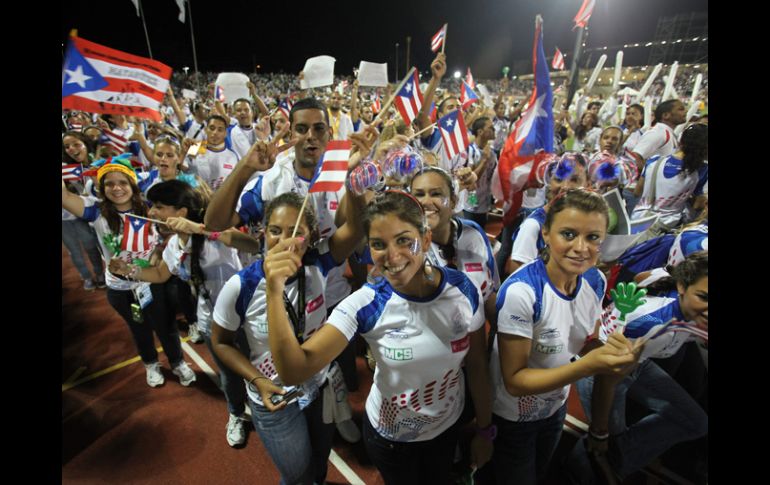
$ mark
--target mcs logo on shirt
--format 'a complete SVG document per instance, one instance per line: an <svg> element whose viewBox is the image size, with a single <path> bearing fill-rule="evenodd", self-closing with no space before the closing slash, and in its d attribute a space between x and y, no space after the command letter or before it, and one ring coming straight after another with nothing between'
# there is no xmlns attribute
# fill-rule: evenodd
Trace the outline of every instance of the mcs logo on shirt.
<svg viewBox="0 0 770 485"><path fill-rule="evenodd" d="M392 360L401 361L412 360L413 356L413 352L411 348L394 349L383 347L383 353L385 358Z"/></svg>

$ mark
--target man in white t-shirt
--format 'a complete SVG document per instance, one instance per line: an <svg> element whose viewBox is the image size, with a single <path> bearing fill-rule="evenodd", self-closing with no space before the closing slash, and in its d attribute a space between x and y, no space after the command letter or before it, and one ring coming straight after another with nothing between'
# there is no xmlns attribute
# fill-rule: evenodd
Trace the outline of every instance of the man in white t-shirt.
<svg viewBox="0 0 770 485"><path fill-rule="evenodd" d="M655 110L656 124L642 136L631 152L631 156L636 160L638 174L645 166L645 162L654 156L666 157L674 153L678 146L678 141L673 129L686 121L686 112L684 104L678 100L668 100L658 105Z"/></svg>

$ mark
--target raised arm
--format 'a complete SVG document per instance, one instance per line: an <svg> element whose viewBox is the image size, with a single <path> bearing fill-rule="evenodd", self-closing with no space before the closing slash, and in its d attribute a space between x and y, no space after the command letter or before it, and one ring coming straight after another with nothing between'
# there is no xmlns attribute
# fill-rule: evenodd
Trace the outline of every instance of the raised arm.
<svg viewBox="0 0 770 485"><path fill-rule="evenodd" d="M180 126L185 124L187 120L187 117L184 112L180 107L177 102L172 88L169 85L167 93L173 110L177 118L178 123Z"/></svg>
<svg viewBox="0 0 770 485"><path fill-rule="evenodd" d="M446 62L445 55L439 51L431 66L432 77L424 94L423 104L417 117L414 122L418 130L425 128L431 124L430 119L430 111L436 89L440 83L441 79L446 72ZM422 136L424 137L430 135L432 132Z"/></svg>
<svg viewBox="0 0 770 485"><path fill-rule="evenodd" d="M259 112L257 117L269 115L269 111L267 107L264 103L260 96L256 93L256 87L250 80L247 84L249 91L255 106Z"/></svg>
<svg viewBox="0 0 770 485"><path fill-rule="evenodd" d="M279 153L292 147L297 143L295 139L279 147L276 145L288 131L288 125L270 142L257 141L237 164L235 168L215 193L210 202L204 220L205 224L208 229L215 231L222 231L242 223L240 217L236 211L237 203L243 189L253 174L258 171L265 171L271 168L275 162L275 158Z"/></svg>
<svg viewBox="0 0 770 485"><path fill-rule="evenodd" d="M358 94L359 82L357 78L353 83L351 98L351 111L350 115L352 123L356 124L360 118L359 114L358 99Z"/></svg>
<svg viewBox="0 0 770 485"><path fill-rule="evenodd" d="M64 180L62 180L62 207L74 215L81 218L83 217L85 209L85 203L83 198L67 190Z"/></svg>
<svg viewBox="0 0 770 485"><path fill-rule="evenodd" d="M267 286L268 341L278 373L285 385L298 385L313 376L342 352L348 343L347 338L337 329L331 325L324 325L309 339L301 345L298 341L289 322L283 298L286 280L297 272L301 264L301 260L295 249L304 244L304 238L288 238L275 245L268 253L263 265Z"/></svg>
<svg viewBox="0 0 770 485"><path fill-rule="evenodd" d="M130 138L130 139L138 142L143 153L146 158L154 165L155 161L154 158L154 154L152 149L149 145L144 135L144 130L139 122L134 122L134 131Z"/></svg>

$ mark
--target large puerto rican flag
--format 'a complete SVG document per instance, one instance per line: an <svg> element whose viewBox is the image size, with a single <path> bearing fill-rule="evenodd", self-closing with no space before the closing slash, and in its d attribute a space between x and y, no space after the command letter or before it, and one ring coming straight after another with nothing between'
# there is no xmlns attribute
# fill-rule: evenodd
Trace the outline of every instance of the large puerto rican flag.
<svg viewBox="0 0 770 485"><path fill-rule="evenodd" d="M147 118L157 121L161 120L159 109L167 90L172 69L160 62L126 53L85 40L72 35L67 49L62 74L62 107L96 113L117 114Z"/></svg>
<svg viewBox="0 0 770 485"><path fill-rule="evenodd" d="M345 182L348 170L348 162L352 145L351 140L335 140L327 143L326 148L323 155L319 161L314 177L311 182L308 191L309 193L322 192L335 192L340 190L343 186Z"/></svg>
<svg viewBox="0 0 770 485"><path fill-rule="evenodd" d="M419 78L416 69L412 67L411 76L407 76L401 88L397 91L394 102L398 110L407 126L411 125L412 121L416 118L422 106L423 98L419 88Z"/></svg>
<svg viewBox="0 0 770 485"><path fill-rule="evenodd" d="M499 159L498 172L504 196L503 217L504 224L512 223L522 203L523 192L530 177L547 153L553 153L553 131L554 123L552 109L553 100L548 69L542 43L542 17L538 15L536 19L533 52L533 70L535 74L535 86L527 108L517 122L506 140Z"/></svg>

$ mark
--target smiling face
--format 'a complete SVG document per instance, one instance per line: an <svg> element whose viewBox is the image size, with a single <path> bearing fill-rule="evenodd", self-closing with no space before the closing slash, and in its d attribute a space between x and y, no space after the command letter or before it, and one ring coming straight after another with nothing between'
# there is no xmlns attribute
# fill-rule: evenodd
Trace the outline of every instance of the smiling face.
<svg viewBox="0 0 770 485"><path fill-rule="evenodd" d="M585 212L569 206L555 215L549 228L543 227L543 237L545 242L550 248L550 257L546 267L550 276L556 274L571 278L580 275L595 265L598 260L600 246L606 235L607 219L605 215L599 212Z"/></svg>
<svg viewBox="0 0 770 485"><path fill-rule="evenodd" d="M705 329L708 329L708 275L701 278L685 289L681 283L676 284L679 294L680 307L685 318L689 321L693 321L698 326Z"/></svg>
<svg viewBox="0 0 770 485"><path fill-rule="evenodd" d="M407 294L416 294L415 288L421 284L421 278L416 278L422 270L425 258L424 248L428 248L430 244L430 230L421 236L418 228L412 224L401 219L392 213L374 216L369 229L369 247L372 259L378 271L383 274L393 288Z"/></svg>
<svg viewBox="0 0 770 485"><path fill-rule="evenodd" d="M132 201L133 189L131 184L127 175L120 172L115 171L106 173L103 178L104 184L104 197L113 203L118 210L123 211L129 210L132 206Z"/></svg>
<svg viewBox="0 0 770 485"><path fill-rule="evenodd" d="M454 208L456 200L451 195L450 189L447 185L447 181L443 177L437 173L431 172L427 172L414 177L411 184L411 192L423 207L428 224L432 231L436 231L440 228L445 227L450 221Z"/></svg>
<svg viewBox="0 0 770 485"><path fill-rule="evenodd" d="M74 136L65 136L62 140L63 146L65 151L76 163L87 164L88 160L88 157L86 145L78 138Z"/></svg>

